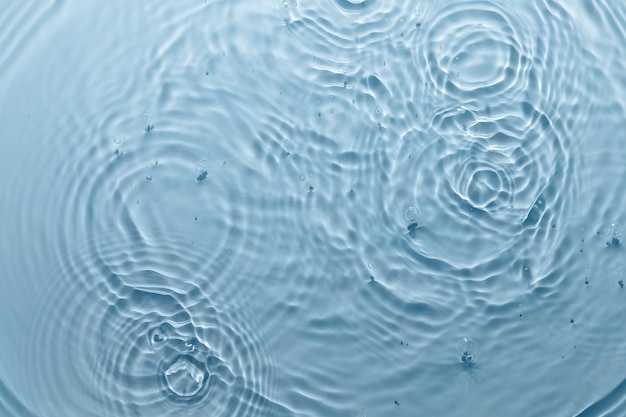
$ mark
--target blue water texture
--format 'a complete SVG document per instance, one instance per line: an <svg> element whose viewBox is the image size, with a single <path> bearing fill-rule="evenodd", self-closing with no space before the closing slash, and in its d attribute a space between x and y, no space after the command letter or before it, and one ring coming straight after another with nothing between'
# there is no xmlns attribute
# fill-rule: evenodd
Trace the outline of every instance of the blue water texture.
<svg viewBox="0 0 626 417"><path fill-rule="evenodd" d="M626 2L609 0L207 0L150 1L0 0L0 417L337 417L494 416L513 417L626 416L626 288Z"/></svg>

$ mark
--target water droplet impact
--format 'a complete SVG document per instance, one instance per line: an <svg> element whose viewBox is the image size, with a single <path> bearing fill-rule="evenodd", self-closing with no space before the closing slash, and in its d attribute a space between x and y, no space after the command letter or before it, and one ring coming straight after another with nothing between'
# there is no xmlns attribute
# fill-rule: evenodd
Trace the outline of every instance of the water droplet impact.
<svg viewBox="0 0 626 417"><path fill-rule="evenodd" d="M475 340L468 337L464 337L457 343L456 348L457 352L460 354L460 358L461 362L465 364L470 366L475 364L477 359L477 344Z"/></svg>
<svg viewBox="0 0 626 417"><path fill-rule="evenodd" d="M180 358L165 371L165 376L169 389L175 394L181 397L189 397L195 395L201 390L204 379L204 372L191 358L185 357Z"/></svg>

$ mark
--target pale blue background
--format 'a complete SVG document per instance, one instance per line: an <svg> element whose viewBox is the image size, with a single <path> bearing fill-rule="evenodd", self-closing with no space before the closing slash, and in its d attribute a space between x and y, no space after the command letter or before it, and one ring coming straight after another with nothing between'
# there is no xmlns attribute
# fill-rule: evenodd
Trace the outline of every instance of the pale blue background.
<svg viewBox="0 0 626 417"><path fill-rule="evenodd" d="M0 1L0 415L21 417L222 416L626 416L626 342L623 233L626 222L626 2L605 0L433 1L340 0L42 1ZM179 359L203 376L197 386L172 386L166 375ZM461 362L469 349L475 364Z"/></svg>

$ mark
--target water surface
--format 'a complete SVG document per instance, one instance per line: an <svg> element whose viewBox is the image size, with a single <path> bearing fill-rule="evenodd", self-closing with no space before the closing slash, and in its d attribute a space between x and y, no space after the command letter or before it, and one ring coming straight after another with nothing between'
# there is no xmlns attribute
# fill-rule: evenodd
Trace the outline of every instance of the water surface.
<svg viewBox="0 0 626 417"><path fill-rule="evenodd" d="M351 416L606 416L626 413L626 375L623 310L626 149L624 143L626 96L626 6L611 1L387 1L319 0L128 2L49 1L5 2L0 13L0 110L0 220L0 283L0 414L8 416Z"/></svg>

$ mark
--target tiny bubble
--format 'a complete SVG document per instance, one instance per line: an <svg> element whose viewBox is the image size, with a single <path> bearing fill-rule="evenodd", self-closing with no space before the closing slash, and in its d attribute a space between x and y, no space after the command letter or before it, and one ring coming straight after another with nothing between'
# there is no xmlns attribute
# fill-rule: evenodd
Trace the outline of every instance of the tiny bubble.
<svg viewBox="0 0 626 417"><path fill-rule="evenodd" d="M416 23L416 28L419 29L421 28L421 23Z"/></svg>
<svg viewBox="0 0 626 417"><path fill-rule="evenodd" d="M150 182L151 180L152 182L152 176L147 176L145 177L146 181Z"/></svg>
<svg viewBox="0 0 626 417"><path fill-rule="evenodd" d="M574 319L571 319L570 322L571 325L573 326L575 323Z"/></svg>
<svg viewBox="0 0 626 417"><path fill-rule="evenodd" d="M370 276L370 281L368 282L375 282L375 278L372 276Z"/></svg>
<svg viewBox="0 0 626 417"><path fill-rule="evenodd" d="M618 283L621 289L625 288L624 287L624 283L623 280L619 280Z"/></svg>
<svg viewBox="0 0 626 417"><path fill-rule="evenodd" d="M522 316L522 314L519 314L520 319Z"/></svg>
<svg viewBox="0 0 626 417"><path fill-rule="evenodd" d="M197 219L199 218L195 217L195 221L199 220Z"/></svg>
<svg viewBox="0 0 626 417"><path fill-rule="evenodd" d="M312 186L309 187L309 192L313 192L314 191L314 187Z"/></svg>
<svg viewBox="0 0 626 417"><path fill-rule="evenodd" d="M147 125L145 129L145 133L149 133L154 130L154 125Z"/></svg>

